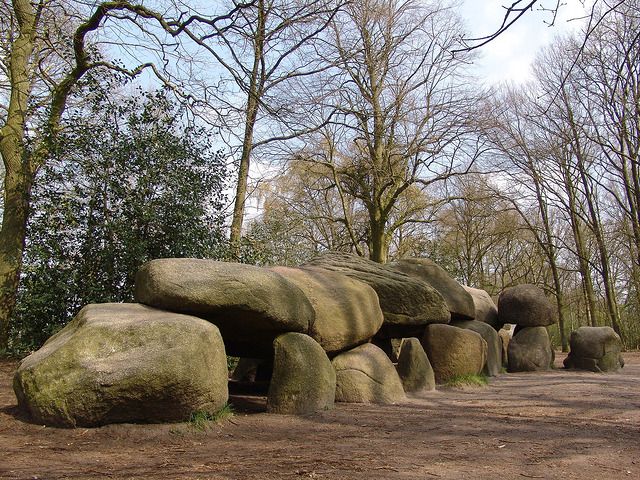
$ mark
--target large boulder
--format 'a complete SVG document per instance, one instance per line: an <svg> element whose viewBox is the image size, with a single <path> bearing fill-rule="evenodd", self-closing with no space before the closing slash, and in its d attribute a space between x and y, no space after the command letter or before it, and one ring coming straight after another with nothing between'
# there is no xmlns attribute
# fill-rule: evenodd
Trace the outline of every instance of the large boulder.
<svg viewBox="0 0 640 480"><path fill-rule="evenodd" d="M447 305L452 320L470 320L475 318L475 309L472 296L454 279L442 268L431 260L426 258L412 258L410 259L403 259L389 264L389 267L425 282L437 290L443 297Z"/></svg>
<svg viewBox="0 0 640 480"><path fill-rule="evenodd" d="M398 271L386 265L381 264L350 254L329 252L311 260L306 266L313 266L337 272L368 284L374 289L378 296L380 306L384 316L384 323L377 335L387 338L398 338L414 336L423 332L425 325L433 323L448 323L450 319L450 314L444 299L440 293L425 282Z"/></svg>
<svg viewBox="0 0 640 480"><path fill-rule="evenodd" d="M543 371L550 369L554 356L549 336L546 327L525 327L518 329L509 342L508 349L508 372L514 372Z"/></svg>
<svg viewBox="0 0 640 480"><path fill-rule="evenodd" d="M142 265L136 276L135 297L137 301L160 309L189 314L204 318L218 326L223 336L228 353L234 356L254 358L270 358L273 352L273 340L284 332L307 332L314 319L314 309L302 290L278 273L266 269L248 265L199 259L180 258L154 260Z"/></svg>
<svg viewBox="0 0 640 480"><path fill-rule="evenodd" d="M498 310L492 298L485 290L464 286L462 287L471 295L474 305L475 315L474 319L491 325L494 329L499 330L502 328L503 324L499 322Z"/></svg>
<svg viewBox="0 0 640 480"><path fill-rule="evenodd" d="M202 319L158 310L136 304L102 304L85 306L66 327L48 340L42 348L22 361L14 377L14 388L20 407L27 411L35 422L49 425L69 427L82 426L88 427L120 422L161 422L184 421L196 410L215 414L228 400L226 354L218 328Z"/></svg>
<svg viewBox="0 0 640 480"><path fill-rule="evenodd" d="M481 335L487 344L487 357L483 373L489 376L497 376L501 371L503 362L502 361L503 350L502 349L502 340L494 328L486 323L474 320L468 321L458 321L451 324L459 328L468 329Z"/></svg>
<svg viewBox="0 0 640 480"><path fill-rule="evenodd" d="M330 361L322 347L309 336L299 333L286 333L276 338L274 342L274 367L267 400L267 411L272 413L287 414L305 414L333 408L336 389L336 374Z"/></svg>
<svg viewBox="0 0 640 480"><path fill-rule="evenodd" d="M398 357L397 370L406 393L412 396L418 396L435 389L435 379L433 370L428 358L420 342L417 338L406 338L402 343Z"/></svg>
<svg viewBox="0 0 640 480"><path fill-rule="evenodd" d="M621 354L622 348L622 343L620 338L611 327L585 327L579 328L571 333L570 340L570 352L564 361L565 368L572 368L600 372L616 371L624 366L624 361Z"/></svg>
<svg viewBox="0 0 640 480"><path fill-rule="evenodd" d="M315 312L315 319L309 324L308 335L318 342L328 353L332 354L352 348L368 341L377 333L383 322L383 316L375 291L367 284L341 274L314 267L302 268L275 267L270 269L279 274L301 289L310 302Z"/></svg>
<svg viewBox="0 0 640 480"><path fill-rule="evenodd" d="M342 402L357 403L391 404L401 402L406 398L401 381L395 368L385 353L373 344L368 343L337 356L331 361L336 372L336 401Z"/></svg>
<svg viewBox="0 0 640 480"><path fill-rule="evenodd" d="M529 327L548 326L553 324L557 321L556 312L552 304L547 298L541 288L531 284L523 284L507 288L500 293L498 300L498 310L499 322L503 324L514 324L523 327Z"/></svg>
<svg viewBox="0 0 640 480"><path fill-rule="evenodd" d="M487 357L487 344L480 334L473 331L448 325L435 324L427 326L421 342L428 356L434 371L435 379L437 384L443 384L455 377L469 375L477 375L482 373Z"/></svg>

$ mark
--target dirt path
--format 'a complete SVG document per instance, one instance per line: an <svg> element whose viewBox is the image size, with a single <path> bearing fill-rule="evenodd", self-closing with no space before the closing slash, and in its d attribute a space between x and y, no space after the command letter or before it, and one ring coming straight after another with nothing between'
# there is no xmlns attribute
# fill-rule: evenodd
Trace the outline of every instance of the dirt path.
<svg viewBox="0 0 640 480"><path fill-rule="evenodd" d="M27 423L17 414L10 380L16 363L0 362L0 479L9 479L249 479L497 479L640 479L640 353L625 354L627 365L620 374L605 375L558 370L541 374L507 374L494 379L487 388L458 391L438 391L423 399L396 406L381 406L340 404L332 411L309 417L280 416L240 411L233 419L201 433L186 425L115 425L94 429L53 429ZM242 403L243 408L260 410L263 405L260 398L254 404Z"/></svg>

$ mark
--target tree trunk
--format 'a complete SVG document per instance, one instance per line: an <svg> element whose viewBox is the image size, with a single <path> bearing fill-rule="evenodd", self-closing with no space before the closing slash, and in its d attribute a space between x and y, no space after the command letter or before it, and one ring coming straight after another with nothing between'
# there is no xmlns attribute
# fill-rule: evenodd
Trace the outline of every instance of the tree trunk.
<svg viewBox="0 0 640 480"><path fill-rule="evenodd" d="M547 256L552 272L558 315L558 320L562 351L565 352L569 351L568 341L565 330L564 309L564 301L561 282L557 264L557 258L556 249L554 244L547 204L545 200L540 182L538 176L533 167L533 163L529 165L535 186L536 192L536 198L543 223L546 240L546 245L541 245Z"/></svg>
<svg viewBox="0 0 640 480"><path fill-rule="evenodd" d="M254 55L249 89L247 93L247 103L245 124L241 156L240 160L233 215L230 231L230 242L233 255L238 259L240 252L240 246L247 194L248 180L250 165L250 160L253 148L253 135L261 98L264 87L264 79L261 75L261 65L264 61L264 48L266 25L266 13L264 1L260 0L257 5L257 18L256 35L254 39Z"/></svg>
<svg viewBox="0 0 640 480"><path fill-rule="evenodd" d="M250 93L248 98L249 106L247 112L241 157L240 159L233 215L230 232L230 242L233 255L238 257L240 252L240 242L242 234L242 227L244 218L245 204L247 196L248 180L253 140L253 132L257 115L258 103L256 96Z"/></svg>
<svg viewBox="0 0 640 480"><path fill-rule="evenodd" d="M597 326L595 294L594 292L590 266L588 260L582 229L580 218L577 211L577 206L576 189L566 162L562 161L563 182L568 199L568 212L576 248L576 254L578 258L580 272L584 290L590 326Z"/></svg>
<svg viewBox="0 0 640 480"><path fill-rule="evenodd" d="M385 228L385 222L377 220L370 220L370 237L369 241L370 257L372 261L384 264L388 261L389 240Z"/></svg>
<svg viewBox="0 0 640 480"><path fill-rule="evenodd" d="M9 78L11 90L6 122L0 130L0 151L5 167L3 220L0 232L0 350L7 349L11 318L15 306L25 242L31 187L34 175L24 140L28 100L31 89L30 74L30 61L34 48L37 22L39 18L31 3L26 0L17 0L12 3L19 28L19 33L12 44L9 68Z"/></svg>
<svg viewBox="0 0 640 480"><path fill-rule="evenodd" d="M29 170L25 171L7 171L5 180L4 205L4 212L0 237L0 350L7 349L11 318L15 307L24 250L32 179Z"/></svg>

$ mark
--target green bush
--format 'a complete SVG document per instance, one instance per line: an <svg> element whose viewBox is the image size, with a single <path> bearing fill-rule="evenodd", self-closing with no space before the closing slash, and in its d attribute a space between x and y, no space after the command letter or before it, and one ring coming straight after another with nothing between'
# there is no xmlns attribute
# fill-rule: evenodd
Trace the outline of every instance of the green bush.
<svg viewBox="0 0 640 480"><path fill-rule="evenodd" d="M91 104L69 110L66 127L50 158L39 172L32 193L32 213L29 221L23 270L10 335L9 353L22 355L40 347L48 337L61 328L86 304L95 303L132 301L135 275L139 266L148 260L165 257L199 257L218 258L225 255L227 248L223 230L223 208L227 174L225 160L212 144L213 132L185 123L184 109L165 91L138 92L129 97L101 94L99 85L92 85L86 94Z"/></svg>

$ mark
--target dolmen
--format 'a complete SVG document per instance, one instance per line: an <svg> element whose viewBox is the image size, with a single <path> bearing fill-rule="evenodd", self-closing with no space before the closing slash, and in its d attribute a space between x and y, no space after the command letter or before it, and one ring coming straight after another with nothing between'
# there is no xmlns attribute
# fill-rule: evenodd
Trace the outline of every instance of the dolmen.
<svg viewBox="0 0 640 480"><path fill-rule="evenodd" d="M351 254L328 252L298 267L263 267L201 259L156 259L141 266L135 278L135 303L88 305L69 324L21 362L13 380L18 403L36 422L62 427L96 426L120 422L182 422L196 412L215 413L229 401L227 355L241 358L235 378L268 377L267 412L282 414L306 414L333 408L335 402L394 404L430 394L437 386L461 375L498 375L501 367L501 344L497 329L505 322L521 325L509 352L512 370L548 367L550 345L545 327L553 315L533 285L503 292L498 311L486 291L462 287L441 268L428 259L409 259L382 265Z"/></svg>
<svg viewBox="0 0 640 480"><path fill-rule="evenodd" d="M557 322L555 310L541 288L531 284L522 284L507 288L501 292L498 301L498 314L500 323L517 325L508 346L508 372L517 372L540 371L550 369L554 359L554 354L548 332L546 327Z"/></svg>

